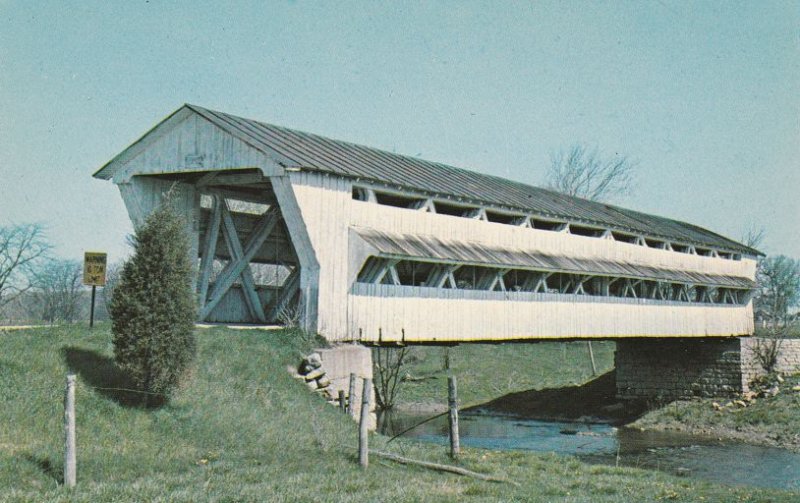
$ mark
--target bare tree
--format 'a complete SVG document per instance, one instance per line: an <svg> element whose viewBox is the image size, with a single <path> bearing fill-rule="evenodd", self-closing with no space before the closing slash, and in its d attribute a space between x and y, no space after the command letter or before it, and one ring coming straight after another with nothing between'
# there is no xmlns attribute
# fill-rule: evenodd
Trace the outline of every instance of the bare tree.
<svg viewBox="0 0 800 503"><path fill-rule="evenodd" d="M617 156L606 159L602 158L597 148L589 149L586 145L575 144L566 151L563 150L551 156L551 162L546 177L546 186L550 189L568 195L596 201L604 201L628 194L632 189L634 182L634 172L637 164L624 156ZM592 355L592 342L588 341L589 354Z"/></svg>
<svg viewBox="0 0 800 503"><path fill-rule="evenodd" d="M757 271L757 291L754 303L757 312L764 322L764 333L767 338L756 345L756 355L764 369L768 372L774 370L782 340L786 336L792 320L791 309L800 303L800 261L781 255L766 258L760 261Z"/></svg>
<svg viewBox="0 0 800 503"><path fill-rule="evenodd" d="M48 323L54 323L60 321L71 323L77 320L81 313L81 300L83 296L82 279L82 265L79 261L59 259L55 259L47 262L35 275L33 291L34 307L37 317Z"/></svg>
<svg viewBox="0 0 800 503"><path fill-rule="evenodd" d="M379 409L383 411L391 410L394 406L399 385L402 381L401 370L405 362L408 350L407 347L390 348L384 347L373 348L373 364L374 386L377 404Z"/></svg>
<svg viewBox="0 0 800 503"><path fill-rule="evenodd" d="M634 180L634 172L637 164L626 157L618 155L607 159L602 157L596 148L591 149L584 145L576 144L565 151L563 150L551 156L551 163L546 176L546 185L549 189L572 196L598 201L605 201L629 193L633 186Z"/></svg>
<svg viewBox="0 0 800 503"><path fill-rule="evenodd" d="M740 242L751 248L758 248L762 243L766 235L766 232L763 226L758 226L752 223L741 236Z"/></svg>
<svg viewBox="0 0 800 503"><path fill-rule="evenodd" d="M785 327L791 317L790 312L791 308L796 307L800 301L800 261L781 255L768 257L762 260L758 271L759 297L759 306L773 324L779 324Z"/></svg>
<svg viewBox="0 0 800 503"><path fill-rule="evenodd" d="M52 247L46 238L43 226L39 224L18 224L0 227L0 308L33 287L32 276L37 267L41 265Z"/></svg>

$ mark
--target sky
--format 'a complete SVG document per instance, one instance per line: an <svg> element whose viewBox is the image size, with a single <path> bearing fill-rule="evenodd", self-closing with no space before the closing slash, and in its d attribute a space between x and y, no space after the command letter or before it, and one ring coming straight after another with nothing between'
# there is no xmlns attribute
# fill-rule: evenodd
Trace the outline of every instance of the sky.
<svg viewBox="0 0 800 503"><path fill-rule="evenodd" d="M64 2L0 0L0 224L39 222L44 224L59 256L79 259L86 250L108 251L112 263L130 253L126 237L133 231L119 193L111 182L92 179L92 173L185 102L255 119L541 186L552 155L578 142L598 149L607 156L623 155L637 162L635 191L615 202L625 207L690 222L736 239L752 226L765 228L764 252L800 257L800 2L353 2L211 2L107 1Z"/></svg>

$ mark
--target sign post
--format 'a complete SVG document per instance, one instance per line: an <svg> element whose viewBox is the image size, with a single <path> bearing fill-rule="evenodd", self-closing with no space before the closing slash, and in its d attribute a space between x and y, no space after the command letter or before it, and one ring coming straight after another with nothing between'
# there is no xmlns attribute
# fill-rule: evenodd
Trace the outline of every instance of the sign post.
<svg viewBox="0 0 800 503"><path fill-rule="evenodd" d="M90 313L90 328L93 327L96 290L96 286L105 286L106 282L106 274L107 254L100 252L85 252L83 276L83 283L88 286L92 286L91 304Z"/></svg>

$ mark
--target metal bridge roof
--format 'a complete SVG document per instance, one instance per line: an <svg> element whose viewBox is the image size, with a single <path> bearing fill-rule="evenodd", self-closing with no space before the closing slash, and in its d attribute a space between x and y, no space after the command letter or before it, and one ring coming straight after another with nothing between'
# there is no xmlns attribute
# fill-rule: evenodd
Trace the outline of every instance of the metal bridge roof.
<svg viewBox="0 0 800 503"><path fill-rule="evenodd" d="M758 251L695 225L566 195L498 177L346 142L294 130L187 104L184 106L250 146L275 158L286 168L318 171L446 198L493 206L549 218L561 219L654 237L681 243L712 247L752 255L762 255ZM103 167L94 176L105 178L112 176Z"/></svg>

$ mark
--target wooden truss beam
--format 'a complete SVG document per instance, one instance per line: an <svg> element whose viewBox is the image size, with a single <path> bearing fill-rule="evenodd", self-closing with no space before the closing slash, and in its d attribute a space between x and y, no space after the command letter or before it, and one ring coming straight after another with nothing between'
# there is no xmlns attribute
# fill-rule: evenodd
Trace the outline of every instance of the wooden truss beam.
<svg viewBox="0 0 800 503"><path fill-rule="evenodd" d="M247 263L238 276L241 278L243 292L248 309L252 317L261 322L266 321L261 303L255 287L255 282L249 267L249 258ZM227 248L231 257L229 265L234 264L241 260L244 254L234 223L227 205L223 199L223 210L222 214L223 226L223 236L225 240ZM224 277L225 269L220 276Z"/></svg>
<svg viewBox="0 0 800 503"><path fill-rule="evenodd" d="M575 287L573 293L583 295L587 294L587 293L583 285L593 277L589 276L581 276L576 279L575 283Z"/></svg>
<svg viewBox="0 0 800 503"><path fill-rule="evenodd" d="M213 196L213 206L209 224L206 230L201 258L200 271L197 284L198 298L198 305L202 310L207 298L210 278L216 253L216 248L221 222L222 205L219 196Z"/></svg>
<svg viewBox="0 0 800 503"><path fill-rule="evenodd" d="M530 216L522 216L524 217L519 217L512 220L512 224L520 227L527 228L532 228L533 226L532 227Z"/></svg>
<svg viewBox="0 0 800 503"><path fill-rule="evenodd" d="M399 285L400 283L398 275L395 266L399 261L398 259L385 259L372 280L373 283L378 284L382 283L388 274L392 284Z"/></svg>
<svg viewBox="0 0 800 503"><path fill-rule="evenodd" d="M198 188L202 188L206 186L213 181L213 179L217 176L219 172L213 171L215 172L210 172L205 174L194 183Z"/></svg>
<svg viewBox="0 0 800 503"><path fill-rule="evenodd" d="M223 199L222 210L222 219L224 226L224 234L232 259L219 275L208 301L201 311L201 320L206 318L223 297L233 284L237 278L241 277L244 291L249 306L253 311L254 317L261 322L265 322L265 316L256 292L252 274L248 266L250 261L274 228L278 221L279 213L277 206L271 207L263 216L257 227L253 229L247 244L243 249L239 240L234 224L227 207Z"/></svg>
<svg viewBox="0 0 800 503"><path fill-rule="evenodd" d="M215 186L212 188L210 187L201 189L201 193L205 195L217 195L229 199L268 205L274 205L276 201L275 197L271 194L263 190L259 190L256 192L247 191L243 190L227 189L223 187Z"/></svg>
<svg viewBox="0 0 800 503"><path fill-rule="evenodd" d="M220 173L210 181L205 184L210 185L250 185L266 181L262 173Z"/></svg>
<svg viewBox="0 0 800 503"><path fill-rule="evenodd" d="M412 209L416 209L423 212L436 213L434 204L432 198L428 198L423 200L418 201L412 204Z"/></svg>
<svg viewBox="0 0 800 503"><path fill-rule="evenodd" d="M486 221L488 220L485 208L481 207L478 208L470 209L464 213L464 217L479 220Z"/></svg>
<svg viewBox="0 0 800 503"><path fill-rule="evenodd" d="M547 280L553 273L537 272L532 272L525 280L521 286L521 291L529 291L533 293L547 293L548 286L547 284Z"/></svg>
<svg viewBox="0 0 800 503"><path fill-rule="evenodd" d="M436 265L430 272L425 284L426 287L442 288L449 283L450 288L457 288L455 279L453 273L461 266L455 265Z"/></svg>
<svg viewBox="0 0 800 503"><path fill-rule="evenodd" d="M280 313L284 310L291 300L295 298L299 291L300 287L300 268L296 267L286 279L272 307L269 312L268 320L278 320Z"/></svg>
<svg viewBox="0 0 800 503"><path fill-rule="evenodd" d="M506 291L506 287L503 276L511 270L509 269L499 269L497 270L489 270L485 271L476 283L475 288L479 290L484 290L493 291L499 287L500 291Z"/></svg>
<svg viewBox="0 0 800 503"><path fill-rule="evenodd" d="M385 262L385 259L377 258L372 258L369 262L360 276L360 281L367 283L375 283L375 278L384 266Z"/></svg>
<svg viewBox="0 0 800 503"><path fill-rule="evenodd" d="M392 284L397 286L401 285L398 272L397 273L396 265L397 261L387 266L388 271Z"/></svg>

